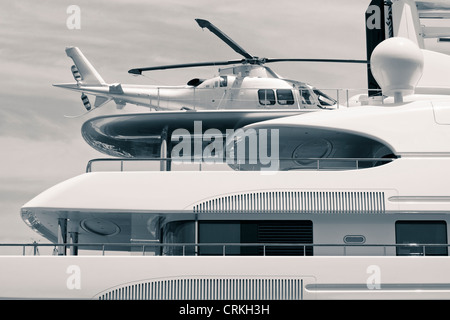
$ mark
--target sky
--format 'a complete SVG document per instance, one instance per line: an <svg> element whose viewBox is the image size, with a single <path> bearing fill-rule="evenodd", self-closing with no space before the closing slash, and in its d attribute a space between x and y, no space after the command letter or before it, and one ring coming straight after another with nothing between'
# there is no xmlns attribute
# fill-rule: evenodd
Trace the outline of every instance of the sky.
<svg viewBox="0 0 450 320"><path fill-rule="evenodd" d="M72 62L63 51L68 46L78 46L107 83L181 85L193 78L207 78L217 75L217 69L211 67L149 72L145 77L129 75L127 70L137 67L206 61L238 59L242 58L213 34L200 28L194 19L199 18L211 21L252 55L271 58L323 58L366 59L364 17L369 0L309 0L245 1L189 0L142 1L134 0L73 0L45 1L22 0L18 1L2 1L0 7L0 146L2 151L0 159L0 243L47 242L27 227L20 217L20 208L35 196L54 185L84 172L88 159L106 157L93 149L82 139L80 127L89 118L105 114L149 111L131 106L119 111L112 103L81 117L73 118L66 115L79 115L85 112L78 93L52 87L53 83L74 82L70 69ZM286 78L308 82L319 88L360 88L366 86L366 71L364 65L327 65L315 63L278 63L269 65L276 72ZM66 11L71 4L80 7L80 29L68 28L67 21L72 13Z"/></svg>

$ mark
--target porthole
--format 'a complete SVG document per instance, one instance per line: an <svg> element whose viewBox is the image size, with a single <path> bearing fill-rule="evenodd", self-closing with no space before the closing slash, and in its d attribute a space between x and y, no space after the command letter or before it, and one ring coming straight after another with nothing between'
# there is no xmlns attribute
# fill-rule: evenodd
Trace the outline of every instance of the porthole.
<svg viewBox="0 0 450 320"><path fill-rule="evenodd" d="M366 240L364 236L362 235L346 235L343 240L344 240L344 243L353 244L360 244L365 243Z"/></svg>

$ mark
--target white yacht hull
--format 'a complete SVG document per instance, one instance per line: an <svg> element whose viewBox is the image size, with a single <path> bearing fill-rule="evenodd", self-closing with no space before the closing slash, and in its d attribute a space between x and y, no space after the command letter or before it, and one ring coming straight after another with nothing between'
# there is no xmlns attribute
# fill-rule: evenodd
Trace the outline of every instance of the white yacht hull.
<svg viewBox="0 0 450 320"><path fill-rule="evenodd" d="M337 299L450 299L450 259L446 257L324 257L220 257L163 257L141 256L2 256L0 260L2 271L0 275L0 298L5 299L125 299L178 300L284 300Z"/></svg>

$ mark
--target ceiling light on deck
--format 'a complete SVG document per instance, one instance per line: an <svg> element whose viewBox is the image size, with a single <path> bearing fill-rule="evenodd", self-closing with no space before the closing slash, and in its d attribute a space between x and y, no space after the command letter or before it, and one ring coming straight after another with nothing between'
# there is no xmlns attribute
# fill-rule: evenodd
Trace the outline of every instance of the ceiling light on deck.
<svg viewBox="0 0 450 320"><path fill-rule="evenodd" d="M112 236L117 234L120 232L120 228L114 223L110 221L98 218L89 218L91 219L86 219L82 221L81 222L81 227L87 232L102 236Z"/></svg>
<svg viewBox="0 0 450 320"><path fill-rule="evenodd" d="M310 160L315 159L326 158L330 155L332 150L333 150L333 146L331 142L325 139L321 138L314 138L303 143L296 147L297 148L293 151L292 158L297 160L294 161L300 165L307 165L315 162L317 160Z"/></svg>

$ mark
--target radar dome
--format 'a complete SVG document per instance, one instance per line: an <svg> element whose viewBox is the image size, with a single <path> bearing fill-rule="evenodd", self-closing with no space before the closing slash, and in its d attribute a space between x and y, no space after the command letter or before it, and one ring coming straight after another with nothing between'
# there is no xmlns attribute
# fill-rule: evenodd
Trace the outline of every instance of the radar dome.
<svg viewBox="0 0 450 320"><path fill-rule="evenodd" d="M380 86L384 95L396 97L396 101L401 101L402 96L414 93L415 88L422 75L424 63L424 59L422 51L415 43L408 39L399 37L394 37L381 42L373 51L370 62L372 74L377 82Z"/></svg>

